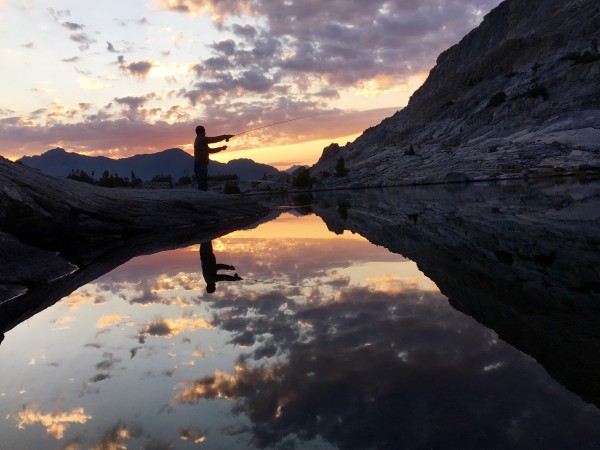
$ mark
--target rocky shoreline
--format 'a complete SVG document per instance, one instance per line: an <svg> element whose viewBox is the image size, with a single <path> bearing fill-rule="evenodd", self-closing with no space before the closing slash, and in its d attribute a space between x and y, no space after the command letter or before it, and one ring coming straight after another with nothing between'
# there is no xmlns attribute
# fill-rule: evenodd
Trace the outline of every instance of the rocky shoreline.
<svg viewBox="0 0 600 450"><path fill-rule="evenodd" d="M43 307L47 307L81 285L92 280L133 257L214 238L255 222L269 212L268 208L242 198L202 192L193 189L179 190L110 189L97 187L71 180L44 175L34 169L0 158L0 318L0 334Z"/></svg>

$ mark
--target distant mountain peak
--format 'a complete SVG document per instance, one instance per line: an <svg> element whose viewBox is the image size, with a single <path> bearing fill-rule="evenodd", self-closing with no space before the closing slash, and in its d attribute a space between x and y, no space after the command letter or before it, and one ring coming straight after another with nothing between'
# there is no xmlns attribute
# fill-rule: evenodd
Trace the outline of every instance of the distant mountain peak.
<svg viewBox="0 0 600 450"><path fill-rule="evenodd" d="M22 163L52 176L67 176L73 171L83 171L97 177L106 170L110 173L128 177L132 172L143 180L149 180L158 175L170 175L175 179L193 174L193 156L179 148L171 148L154 153L137 155L119 159L114 159L101 156L87 156L72 152L68 152L62 148L55 148L35 156L27 156L20 159ZM226 164L211 160L209 167L209 176L236 174L241 180L251 180L260 178L265 175L274 175L280 172L275 168L265 164L257 163L247 158L233 160Z"/></svg>

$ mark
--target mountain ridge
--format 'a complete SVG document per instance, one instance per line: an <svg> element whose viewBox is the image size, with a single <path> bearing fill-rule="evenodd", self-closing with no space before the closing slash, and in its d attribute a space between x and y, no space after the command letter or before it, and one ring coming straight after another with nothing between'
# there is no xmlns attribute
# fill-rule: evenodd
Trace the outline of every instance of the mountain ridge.
<svg viewBox="0 0 600 450"><path fill-rule="evenodd" d="M99 178L105 169L110 173L129 177L132 171L139 178L146 181L157 175L171 175L174 179L178 179L182 176L193 176L193 156L178 148L170 148L157 153L141 154L119 159L114 159L103 156L86 156L60 148L55 148L35 156L24 156L19 161L23 164L39 170L43 173L54 176L66 176L73 171L84 171L95 178ZM250 180L259 179L265 175L275 175L279 173L277 169L269 165L258 163L246 158L242 158L223 163L213 160L209 165L209 176L214 176L236 174L242 180Z"/></svg>

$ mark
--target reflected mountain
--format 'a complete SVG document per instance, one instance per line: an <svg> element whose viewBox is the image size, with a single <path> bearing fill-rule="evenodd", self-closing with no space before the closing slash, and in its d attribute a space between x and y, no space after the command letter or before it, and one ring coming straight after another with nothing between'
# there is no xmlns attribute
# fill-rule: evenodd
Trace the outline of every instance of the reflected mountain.
<svg viewBox="0 0 600 450"><path fill-rule="evenodd" d="M337 233L347 230L360 234L372 242L414 260L422 271L435 282L454 308L467 314L498 333L500 338L533 357L558 381L587 401L600 405L600 313L600 183L564 183L549 182L532 184L472 185L438 186L380 190L320 192L312 209Z"/></svg>

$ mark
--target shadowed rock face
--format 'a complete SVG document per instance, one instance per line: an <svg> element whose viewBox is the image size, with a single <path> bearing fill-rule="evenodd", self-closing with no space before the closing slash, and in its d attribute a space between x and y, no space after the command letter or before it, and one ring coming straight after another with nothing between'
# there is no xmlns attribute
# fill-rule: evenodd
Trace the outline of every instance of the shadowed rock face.
<svg viewBox="0 0 600 450"><path fill-rule="evenodd" d="M0 159L0 230L9 233L27 243L57 250L66 242L82 241L119 236L123 237L147 232L168 231L197 226L214 227L219 224L249 216L259 216L268 212L265 208L243 199L211 194L192 189L165 189L157 190L101 188L67 179L51 177L25 166Z"/></svg>
<svg viewBox="0 0 600 450"><path fill-rule="evenodd" d="M211 239L252 223L268 213L268 209L244 199L201 192L192 189L182 190L146 190L101 188L70 180L45 176L35 170L0 158L0 334L83 285L136 256Z"/></svg>
<svg viewBox="0 0 600 450"><path fill-rule="evenodd" d="M375 243L414 260L422 271L435 282L453 306L496 331L502 339L538 360L554 378L589 402L600 405L600 328L600 226L600 182L586 184L474 185L466 188L432 187L322 193L317 196L314 210L334 232L349 230L360 234Z"/></svg>
<svg viewBox="0 0 600 450"><path fill-rule="evenodd" d="M419 184L529 176L600 169L600 56L598 48L600 40L600 8L596 0L506 0L486 16L482 24L441 55L423 86L415 92L406 108L368 130L353 143L336 152L327 152L313 169L313 175L334 174L337 159L343 155L349 176L325 178L324 186Z"/></svg>

